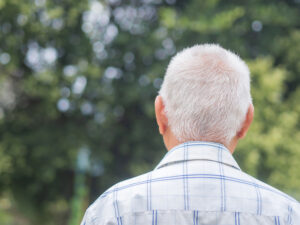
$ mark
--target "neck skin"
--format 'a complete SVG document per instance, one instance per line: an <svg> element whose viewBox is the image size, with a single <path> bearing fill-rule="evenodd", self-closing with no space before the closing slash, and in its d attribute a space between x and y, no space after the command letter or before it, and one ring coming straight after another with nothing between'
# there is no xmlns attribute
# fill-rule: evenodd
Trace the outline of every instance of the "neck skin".
<svg viewBox="0 0 300 225"><path fill-rule="evenodd" d="M166 131L165 135L163 135L163 138L165 146L167 150L168 151L175 147L176 146L181 144L184 143L177 140L177 139L170 129L169 127ZM238 138L236 137L234 137L230 142L229 144L225 144L219 141L209 140L189 140L192 141L205 141L214 142L222 144L233 154L234 151L236 147L238 142Z"/></svg>

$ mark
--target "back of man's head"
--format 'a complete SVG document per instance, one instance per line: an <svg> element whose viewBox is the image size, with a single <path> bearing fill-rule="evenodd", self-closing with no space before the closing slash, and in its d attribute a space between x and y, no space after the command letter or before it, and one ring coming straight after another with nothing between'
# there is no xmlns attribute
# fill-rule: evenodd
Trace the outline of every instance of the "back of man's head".
<svg viewBox="0 0 300 225"><path fill-rule="evenodd" d="M195 140L210 141L219 141L227 145L240 129L247 113L247 111L252 102L250 91L250 85L249 70L246 64L235 54L217 45L211 44L206 44L202 45L197 45L183 50L173 57L167 69L162 86L159 92L163 100L169 125L173 133L180 142Z"/></svg>

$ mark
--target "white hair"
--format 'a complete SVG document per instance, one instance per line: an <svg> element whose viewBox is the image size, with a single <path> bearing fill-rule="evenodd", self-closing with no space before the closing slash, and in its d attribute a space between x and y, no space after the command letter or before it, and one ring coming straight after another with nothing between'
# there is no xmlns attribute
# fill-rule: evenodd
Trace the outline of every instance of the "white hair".
<svg viewBox="0 0 300 225"><path fill-rule="evenodd" d="M187 48L175 55L169 64L159 93L163 100L165 111L171 130L178 140L182 142L195 140L210 141L216 141L228 144L241 128L246 116L249 107L252 102L250 91L250 81L249 70L246 64L235 54L215 44L203 44Z"/></svg>

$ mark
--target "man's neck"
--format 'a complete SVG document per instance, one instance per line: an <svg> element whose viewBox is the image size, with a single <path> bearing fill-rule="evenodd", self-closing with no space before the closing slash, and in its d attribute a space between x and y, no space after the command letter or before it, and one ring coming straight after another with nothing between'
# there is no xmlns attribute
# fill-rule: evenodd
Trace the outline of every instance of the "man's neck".
<svg viewBox="0 0 300 225"><path fill-rule="evenodd" d="M167 151L171 150L173 148L178 145L182 144L183 143L188 141L181 142L177 140L174 136L174 135L171 136L168 137L170 138L165 137L165 136L163 137L164 141ZM212 141L210 139L209 142L213 142L222 144L233 154L238 142L238 140L236 137L232 139L229 144L226 144L222 142L218 141ZM209 140L197 140L200 141L207 141ZM192 140L190 141L194 141L196 140Z"/></svg>

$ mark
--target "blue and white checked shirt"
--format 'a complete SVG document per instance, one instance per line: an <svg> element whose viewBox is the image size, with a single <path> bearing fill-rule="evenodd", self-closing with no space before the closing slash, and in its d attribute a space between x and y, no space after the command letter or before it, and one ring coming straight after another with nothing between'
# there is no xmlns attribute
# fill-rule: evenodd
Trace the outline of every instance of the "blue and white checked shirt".
<svg viewBox="0 0 300 225"><path fill-rule="evenodd" d="M221 144L209 142L188 142L177 146L170 150L154 170L148 173L118 183L105 192L90 206L86 212L81 225L255 225L259 224L264 225L300 225L300 205L295 199L241 171L241 170L229 151Z"/></svg>

